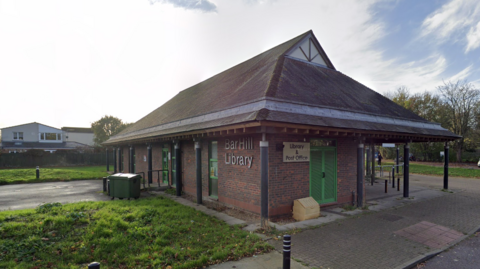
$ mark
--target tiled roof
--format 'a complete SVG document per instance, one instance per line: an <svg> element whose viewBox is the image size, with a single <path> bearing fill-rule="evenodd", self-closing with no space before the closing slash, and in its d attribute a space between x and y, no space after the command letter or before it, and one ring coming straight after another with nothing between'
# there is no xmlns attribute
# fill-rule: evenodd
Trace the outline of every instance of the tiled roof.
<svg viewBox="0 0 480 269"><path fill-rule="evenodd" d="M458 136L418 116L335 69L322 49L322 55L329 66L321 66L301 61L284 54L305 38L315 36L309 31L210 78L179 93L173 98L119 134L110 138L105 144L112 144L134 140L222 126L230 124L263 120L372 131L383 131L455 138Z"/></svg>

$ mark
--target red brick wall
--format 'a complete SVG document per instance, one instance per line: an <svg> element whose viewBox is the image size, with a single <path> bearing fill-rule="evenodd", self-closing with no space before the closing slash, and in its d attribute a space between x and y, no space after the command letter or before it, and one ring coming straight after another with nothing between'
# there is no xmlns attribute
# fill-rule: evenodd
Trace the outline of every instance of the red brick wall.
<svg viewBox="0 0 480 269"><path fill-rule="evenodd" d="M266 135L269 142L269 215L272 216L290 214L292 209L294 200L310 196L310 181L309 162L287 163L283 162L283 151L276 151L276 144L283 144L283 142L303 142L303 136L287 135ZM342 139L337 139L337 204L352 203L352 191L356 191L356 165L357 143L351 138L346 138ZM310 138L306 138L307 143Z"/></svg>
<svg viewBox="0 0 480 269"><path fill-rule="evenodd" d="M260 148L259 143L261 139L261 134L243 136L221 137L213 139L218 141L218 201L254 213L260 214ZM269 142L269 216L290 215L294 199L309 197L309 184L310 180L309 167L309 162L283 163L283 150L276 151L276 145L285 142L303 142L303 136L292 135L266 134ZM337 139L337 204L352 203L352 191L356 191L356 165L357 143L351 138ZM181 141L181 169L183 186L183 190L190 195L196 196L196 172L195 149L193 141ZM210 140L203 139L201 143L202 151L202 194L205 200L209 195L208 145ZM225 139L236 141L243 137L253 137L253 149L225 149ZM225 164L225 156L228 152L237 156L248 156L253 158L251 167L238 165ZM147 155L146 146L136 145L137 171L147 171L147 162L143 162L143 155ZM153 169L161 169L161 151L165 143L152 144L153 164ZM128 170L128 147L124 148L125 166ZM169 169L171 172L171 160L169 160ZM154 174L154 183L157 179L156 173ZM171 152L171 144L167 145Z"/></svg>
<svg viewBox="0 0 480 269"><path fill-rule="evenodd" d="M208 150L210 141L218 141L218 201L222 203L228 204L251 212L260 213L260 162L259 155L260 151L259 144L259 135L250 135L253 139L253 149L225 149L225 139L237 141L242 137L238 136L225 138L219 138L212 140L205 140L201 141L202 153L202 194L205 198L209 196L209 154ZM194 141L182 141L181 147L182 151L182 164L184 191L189 194L196 196L196 166ZM253 157L251 167L238 165L225 164L225 153L233 154L235 156L246 156Z"/></svg>

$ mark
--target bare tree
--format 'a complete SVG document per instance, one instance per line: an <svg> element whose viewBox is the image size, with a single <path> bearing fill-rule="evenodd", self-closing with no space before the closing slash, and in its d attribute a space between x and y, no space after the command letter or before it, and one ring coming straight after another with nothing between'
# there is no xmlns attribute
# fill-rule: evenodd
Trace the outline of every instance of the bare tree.
<svg viewBox="0 0 480 269"><path fill-rule="evenodd" d="M465 138L470 134L475 124L476 117L478 114L479 107L480 91L471 84L466 81L459 81L453 82L449 81L444 83L444 85L437 87L441 95L441 98L444 104L448 127L453 133L454 133L463 137L455 141L454 146L457 157L457 161L461 162L462 153Z"/></svg>

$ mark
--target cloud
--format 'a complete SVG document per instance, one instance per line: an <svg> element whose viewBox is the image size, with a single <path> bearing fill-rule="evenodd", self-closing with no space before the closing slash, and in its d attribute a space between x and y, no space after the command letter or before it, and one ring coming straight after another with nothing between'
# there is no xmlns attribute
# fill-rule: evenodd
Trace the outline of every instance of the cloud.
<svg viewBox="0 0 480 269"><path fill-rule="evenodd" d="M480 18L480 7L478 4L477 0L452 0L441 7L428 16L422 23L421 37L428 37L432 36L435 38L435 42L442 43L449 41L466 43L465 53L480 47L480 28L479 24Z"/></svg>
<svg viewBox="0 0 480 269"><path fill-rule="evenodd" d="M476 26L475 28L472 27L467 35L467 46L465 52L466 53L467 53L471 50L475 50L476 48L480 47L480 21Z"/></svg>
<svg viewBox="0 0 480 269"><path fill-rule="evenodd" d="M183 8L187 10L199 10L205 12L217 12L217 6L213 3L207 0L149 0L151 4L158 3L156 2L164 4L166 3L171 4L175 7Z"/></svg>

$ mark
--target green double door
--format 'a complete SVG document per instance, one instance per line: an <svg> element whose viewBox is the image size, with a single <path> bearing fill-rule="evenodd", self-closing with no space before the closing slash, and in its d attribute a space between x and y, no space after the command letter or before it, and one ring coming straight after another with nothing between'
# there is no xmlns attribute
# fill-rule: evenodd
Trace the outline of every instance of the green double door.
<svg viewBox="0 0 480 269"><path fill-rule="evenodd" d="M336 147L311 147L310 156L310 196L314 198L319 204L331 203L337 201L337 176L336 151Z"/></svg>

